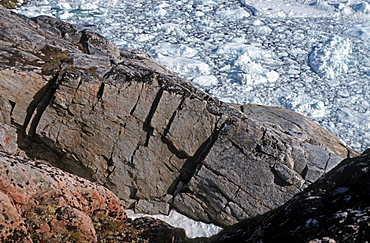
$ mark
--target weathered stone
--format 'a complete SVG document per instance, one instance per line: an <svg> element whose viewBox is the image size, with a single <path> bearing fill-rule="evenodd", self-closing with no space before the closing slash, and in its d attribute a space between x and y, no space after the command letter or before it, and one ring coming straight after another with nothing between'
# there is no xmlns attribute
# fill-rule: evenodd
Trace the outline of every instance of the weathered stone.
<svg viewBox="0 0 370 243"><path fill-rule="evenodd" d="M281 207L274 211L265 214L253 220L246 220L229 230L221 233L217 236L208 240L205 239L201 242L365 242L369 239L370 233L369 217L370 211L370 202L369 198L370 188L370 151L365 152L361 156L344 160L336 167L300 193L295 196Z"/></svg>
<svg viewBox="0 0 370 243"><path fill-rule="evenodd" d="M104 68L109 67L111 63L109 58L105 56L94 56L82 53L72 53L68 55L71 57L73 61L72 60L73 65L78 67L85 68L93 68L97 69L98 67L102 67ZM109 71L108 69L107 72Z"/></svg>
<svg viewBox="0 0 370 243"><path fill-rule="evenodd" d="M10 116L12 108L10 102L5 99L4 97L0 96L0 123L10 125L11 123L11 121Z"/></svg>
<svg viewBox="0 0 370 243"><path fill-rule="evenodd" d="M186 233L184 229L179 228L175 228L168 224L162 221L152 218L146 217L142 217L144 218L139 218L135 219L130 222L130 226L141 231L140 235L145 239L150 239L149 243L150 242L172 243L173 242L185 242L186 237Z"/></svg>
<svg viewBox="0 0 370 243"><path fill-rule="evenodd" d="M246 105L241 105L240 108L245 114L252 118L264 122L267 126L268 124L274 129L290 135L295 138L301 141L307 141L317 147L324 149L328 148L336 154L344 158L349 157L354 157L360 154L342 145L334 135L306 117L290 110L274 107L248 104Z"/></svg>
<svg viewBox="0 0 370 243"><path fill-rule="evenodd" d="M105 217L113 217L118 220L124 220L126 217L123 207L120 201L114 194L103 187L86 180L52 167L31 161L16 157L0 152L0 193L3 215L0 219L1 235L1 241L5 242L12 239L16 242L30 242L30 235L34 240L38 239L43 241L47 239L57 241L61 240L68 235L79 234L74 236L89 242L97 242L97 237L93 223L90 217L99 213Z"/></svg>
<svg viewBox="0 0 370 243"><path fill-rule="evenodd" d="M169 204L166 202L161 202L142 200L140 200L136 203L135 208L135 213L141 213L153 215L156 214L161 214L168 215L168 214L170 210Z"/></svg>
<svg viewBox="0 0 370 243"><path fill-rule="evenodd" d="M34 21L42 27L43 29L48 30L61 37L73 43L78 43L80 40L82 36L81 32L77 30L76 26L67 23L61 20L48 16L38 16L34 18L31 19Z"/></svg>
<svg viewBox="0 0 370 243"><path fill-rule="evenodd" d="M81 32L81 39L80 41L82 45L86 48L89 54L96 55L101 55L108 56L112 58L119 59L120 57L120 52L117 46L112 43L112 42L93 31L86 29Z"/></svg>
<svg viewBox="0 0 370 243"><path fill-rule="evenodd" d="M0 217L0 238L1 242L5 242L8 240L13 240L13 242L23 242L28 243L33 242L30 236L25 222L21 215L16 208L15 208L11 198L0 190L0 207L2 211Z"/></svg>
<svg viewBox="0 0 370 243"><path fill-rule="evenodd" d="M17 139L16 129L15 128L5 124L0 123L0 149L1 151L1 147L5 152L12 154L13 154L18 150Z"/></svg>
<svg viewBox="0 0 370 243"><path fill-rule="evenodd" d="M18 129L18 145L30 157L39 159L58 167L109 187L127 206L132 206L135 200L163 206L167 203L192 218L225 226L278 207L337 164L342 158L356 154L338 142L337 138L301 115L282 109L248 105L232 105L221 102L165 69L150 57L140 52L128 49L119 49L108 40L89 30L78 32L73 27L58 20L42 17L33 21L0 8L0 40L3 45L0 49L0 94L4 101L13 105L11 114L5 114ZM173 199L168 202L168 193ZM81 34L79 43L75 42Z"/></svg>

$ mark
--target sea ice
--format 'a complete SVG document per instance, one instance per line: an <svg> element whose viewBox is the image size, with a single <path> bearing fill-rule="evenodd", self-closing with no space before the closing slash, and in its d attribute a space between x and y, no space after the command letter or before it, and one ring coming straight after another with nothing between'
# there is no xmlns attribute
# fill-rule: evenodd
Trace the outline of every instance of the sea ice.
<svg viewBox="0 0 370 243"><path fill-rule="evenodd" d="M218 80L217 77L210 75L205 75L203 76L198 76L194 78L191 80L192 82L193 83L200 87L207 88L214 86L218 84Z"/></svg>
<svg viewBox="0 0 370 243"><path fill-rule="evenodd" d="M350 55L352 51L351 47L350 42L337 36L334 36L328 40L315 46L313 50L309 56L309 63L312 69L322 77L333 79L340 74L344 74L348 72L350 61Z"/></svg>
<svg viewBox="0 0 370 243"><path fill-rule="evenodd" d="M243 9L235 9L233 10L223 10L215 12L222 18L225 18L231 20L241 20L245 19L251 15L246 11Z"/></svg>
<svg viewBox="0 0 370 243"><path fill-rule="evenodd" d="M249 85L255 85L270 82L274 82L279 78L279 74L277 72L273 71L269 71L263 68L260 63L253 62L250 58L247 53L244 53L237 58L233 65L235 71L230 71L232 77L234 74L241 79L242 84Z"/></svg>
<svg viewBox="0 0 370 243"><path fill-rule="evenodd" d="M366 21L366 22L359 24L356 25L350 28L343 32L345 33L345 34L357 37L359 37L365 40L369 40L370 38L370 21Z"/></svg>
<svg viewBox="0 0 370 243"><path fill-rule="evenodd" d="M208 64L204 62L197 60L189 58L183 57L170 57L159 54L156 57L159 62L164 66L169 69L183 76L187 77L191 76L192 77L200 75L208 75L212 72Z"/></svg>
<svg viewBox="0 0 370 243"><path fill-rule="evenodd" d="M355 4L351 6L354 10L358 12L369 13L370 11L370 5L366 2L360 2L362 3Z"/></svg>
<svg viewBox="0 0 370 243"><path fill-rule="evenodd" d="M195 56L198 52L197 50L186 45L182 44L177 44L163 43L159 44L161 45L155 46L151 49L152 54L153 53L160 54L162 55L176 57L188 57L190 58Z"/></svg>

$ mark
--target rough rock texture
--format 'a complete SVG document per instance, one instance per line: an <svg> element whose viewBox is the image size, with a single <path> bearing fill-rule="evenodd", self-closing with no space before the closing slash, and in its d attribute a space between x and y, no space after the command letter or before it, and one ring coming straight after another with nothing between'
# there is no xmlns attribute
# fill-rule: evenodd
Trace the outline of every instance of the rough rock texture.
<svg viewBox="0 0 370 243"><path fill-rule="evenodd" d="M212 242L308 242L312 243L329 242L333 243L338 242L368 242L370 236L370 150L366 150L364 154L358 157L345 160L338 166L309 187L304 191L273 212L268 213L253 221L246 221L237 226L230 229L230 232L223 232L218 236L209 241Z"/></svg>
<svg viewBox="0 0 370 243"><path fill-rule="evenodd" d="M57 168L19 157L0 152L0 242L103 242L182 242L186 238L184 229L175 228L159 220L140 218L133 220L127 219L122 203L118 197L106 188L72 174L67 173Z"/></svg>
<svg viewBox="0 0 370 243"><path fill-rule="evenodd" d="M104 187L93 183L85 179L64 172L59 169L35 162L26 160L19 157L12 156L6 153L0 152L0 207L1 211L0 222L0 242L30 242L34 241L53 242L61 242L65 240L84 240L88 242L97 242L98 238L96 233L94 224L91 217L98 215L102 218L108 219L111 217L117 220L124 220L126 217L123 206L119 199L114 194Z"/></svg>
<svg viewBox="0 0 370 243"><path fill-rule="evenodd" d="M260 118L244 107L243 112L210 96L163 68L146 54L130 49L119 50L110 41L91 31L79 31L73 26L49 17L38 17L31 20L0 8L0 98L11 107L1 110L6 120L11 119L11 125L17 129L17 145L31 158L46 161L53 165L106 186L124 201L126 207L136 206L137 211L145 205L150 205L151 213L166 213L171 206L192 218L225 226L278 207L336 165L344 158L355 153L340 144L336 138L310 121L295 113L273 108L257 111L263 114ZM290 119L283 119L286 114Z"/></svg>
<svg viewBox="0 0 370 243"><path fill-rule="evenodd" d="M21 5L18 1L19 0L1 0L0 3L0 5L4 6L6 8L12 9L17 7Z"/></svg>

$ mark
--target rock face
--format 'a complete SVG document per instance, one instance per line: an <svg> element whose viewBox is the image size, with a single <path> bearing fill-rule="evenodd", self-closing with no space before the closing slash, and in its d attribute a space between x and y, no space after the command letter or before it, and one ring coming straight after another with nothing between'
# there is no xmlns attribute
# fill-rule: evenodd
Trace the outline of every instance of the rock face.
<svg viewBox="0 0 370 243"><path fill-rule="evenodd" d="M78 31L74 26L49 17L37 17L31 20L0 8L0 102L6 104L0 111L5 123L17 129L17 146L31 158L41 160L110 188L124 203L126 207L137 206L136 210L144 208L152 213L167 213L170 206L195 219L226 226L278 207L345 158L356 153L338 143L338 139L312 122L295 113L280 109L251 106L234 107L221 102L198 89L190 83L174 75L144 53L128 49L119 49L108 40L89 30Z"/></svg>
<svg viewBox="0 0 370 243"><path fill-rule="evenodd" d="M210 242L308 242L312 243L327 242L367 242L370 238L370 227L369 223L370 209L370 151L365 152L363 155L352 159L346 159L335 168L277 210L262 216L253 222L247 221L232 229L231 232L224 232L214 239Z"/></svg>

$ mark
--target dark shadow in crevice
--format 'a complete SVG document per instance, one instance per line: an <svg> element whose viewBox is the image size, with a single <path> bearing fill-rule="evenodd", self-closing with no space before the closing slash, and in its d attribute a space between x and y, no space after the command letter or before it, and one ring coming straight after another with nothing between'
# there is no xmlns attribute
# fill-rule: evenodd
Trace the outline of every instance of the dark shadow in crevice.
<svg viewBox="0 0 370 243"><path fill-rule="evenodd" d="M25 133L22 126L18 124L12 123L17 129L17 136L18 138L17 143L19 148L26 153L27 157L33 160L40 161L46 164L53 166L91 181L97 181L93 170L87 167L73 155L67 151L65 152L62 148L58 147L58 144L54 141L48 138L40 136L37 134L30 136Z"/></svg>
<svg viewBox="0 0 370 243"><path fill-rule="evenodd" d="M214 131L208 139L204 142L202 144L195 153L195 154L187 159L180 170L179 169L180 174L173 182L169 188L167 193L172 195L176 194L177 188L177 186L180 181L184 184L186 185L191 179L193 177L200 167L201 163L206 157L219 137L220 132L223 128L225 124L223 124L220 128Z"/></svg>
<svg viewBox="0 0 370 243"><path fill-rule="evenodd" d="M153 101L152 105L148 114L144 122L143 126L143 130L147 133L145 145L143 145L147 147L149 143L150 138L153 134L154 129L151 124L151 122L156 111L163 94L163 89L161 88L156 95L155 99Z"/></svg>
<svg viewBox="0 0 370 243"><path fill-rule="evenodd" d="M63 77L59 80L59 71L48 83L35 94L34 98L31 102L26 110L26 117L23 126L24 131L31 137L35 135L36 129L40 121L42 115L51 101L52 101L55 93L63 79ZM27 133L27 128L30 122L31 121L30 127Z"/></svg>
<svg viewBox="0 0 370 243"><path fill-rule="evenodd" d="M33 100L31 102L28 106L26 110L26 116L22 128L23 126L23 128L25 132L32 118L32 116L36 109L38 105L45 96L45 95L50 89L55 82L56 77L55 77L52 79L43 87L33 96Z"/></svg>

